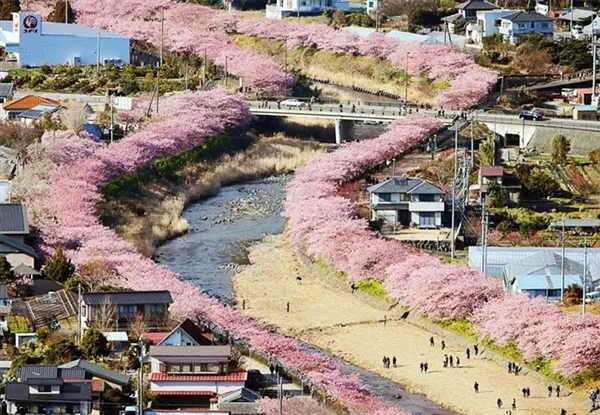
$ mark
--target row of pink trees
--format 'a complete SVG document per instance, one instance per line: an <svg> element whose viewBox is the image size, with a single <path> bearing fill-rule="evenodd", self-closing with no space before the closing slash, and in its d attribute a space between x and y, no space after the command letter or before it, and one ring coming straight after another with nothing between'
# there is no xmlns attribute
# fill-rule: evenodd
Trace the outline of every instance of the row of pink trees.
<svg viewBox="0 0 600 415"><path fill-rule="evenodd" d="M200 316L224 329L233 337L247 341L253 349L282 362L285 366L299 371L332 398L348 408L351 414L408 415L405 411L393 406L370 394L358 376L343 374L337 364L324 354L308 350L297 340L269 331L263 324L250 320L237 311L204 294L199 288L179 279L177 275L136 252L134 247L125 241L111 229L102 225L97 216L97 204L102 198L102 188L111 180L121 175L133 173L157 158L172 156L183 150L203 144L211 137L227 132L231 128L242 128L250 120L250 114L242 96L221 89L208 93L187 93L175 94L164 99L160 114L140 131L130 134L123 140L107 146L93 142L89 137L58 133L53 141L52 133L46 133L39 156L38 164L45 158L55 166L46 179L47 185L32 192L28 197L42 241L42 251L51 252L63 245L76 266L100 259L113 271L105 274L103 284L120 286L138 290L169 289L175 301L170 310L175 318ZM61 147L68 156L59 156Z"/></svg>
<svg viewBox="0 0 600 415"><path fill-rule="evenodd" d="M285 41L288 48L313 47L334 52L388 59L400 70L404 71L407 57L409 73L434 81L445 81L451 84L449 88L441 91L438 101L441 106L455 108L466 108L474 105L484 97L497 80L495 72L477 66L471 58L461 53L454 46L424 45L414 42L404 42L376 33L363 38L352 33L320 24L300 24L262 18L246 19L239 12L218 10L177 1L147 0L71 0L71 5L76 11L78 23L108 30L156 45L161 43L161 18L164 18L165 35L164 42L169 49L203 56L205 49L208 58L223 68L227 59L228 72L243 79L244 84L266 94L281 94L291 81L282 66L250 49L237 47L227 34L235 32ZM37 0L33 9L46 10L44 0Z"/></svg>
<svg viewBox="0 0 600 415"><path fill-rule="evenodd" d="M346 144L336 152L318 157L299 170L288 188L286 204L287 234L295 246L337 270L343 271L353 281L368 278L382 281L390 296L397 298L404 304L436 320L467 319L475 323L479 333L501 345L515 344L527 360L532 361L536 358L557 359L556 370L567 377L600 369L600 319L564 313L555 307L537 300L531 300L524 295L505 294L497 282L463 266L450 265L436 258L393 241L380 239L368 229L366 221L356 217L354 206L350 201L338 195L338 189L343 182L348 181L406 150L440 127L439 121L429 118L413 117L392 124L387 132L373 140Z"/></svg>

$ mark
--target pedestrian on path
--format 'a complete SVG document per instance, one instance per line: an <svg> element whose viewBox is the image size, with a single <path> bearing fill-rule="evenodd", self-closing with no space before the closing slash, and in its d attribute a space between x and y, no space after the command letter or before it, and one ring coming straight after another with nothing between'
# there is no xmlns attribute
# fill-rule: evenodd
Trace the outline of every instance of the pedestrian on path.
<svg viewBox="0 0 600 415"><path fill-rule="evenodd" d="M382 360L383 366L385 369L386 365L387 359L385 355Z"/></svg>
<svg viewBox="0 0 600 415"><path fill-rule="evenodd" d="M435 346L434 337L432 337L434 336L430 337L430 347L434 347Z"/></svg>
<svg viewBox="0 0 600 415"><path fill-rule="evenodd" d="M428 370L428 364L426 361L424 364L424 370L426 374Z"/></svg>
<svg viewBox="0 0 600 415"><path fill-rule="evenodd" d="M497 406L500 410L501 409L503 405L503 402L500 397L499 399L498 397L497 402Z"/></svg>
<svg viewBox="0 0 600 415"><path fill-rule="evenodd" d="M448 355L444 355L443 363L443 367L446 368L448 367Z"/></svg>
<svg viewBox="0 0 600 415"><path fill-rule="evenodd" d="M475 356L477 356L479 354L479 350L478 345L474 345L473 347Z"/></svg>
<svg viewBox="0 0 600 415"><path fill-rule="evenodd" d="M560 397L560 385L557 385L555 389L556 391L556 396L557 398Z"/></svg>
<svg viewBox="0 0 600 415"><path fill-rule="evenodd" d="M456 364L457 368L460 367L460 359L457 355L456 357Z"/></svg>
<svg viewBox="0 0 600 415"><path fill-rule="evenodd" d="M524 386L524 388L522 388L522 392L523 398L526 398L527 396L527 390Z"/></svg>
<svg viewBox="0 0 600 415"><path fill-rule="evenodd" d="M356 291L356 287L355 283L353 283L351 284L352 294Z"/></svg>
<svg viewBox="0 0 600 415"><path fill-rule="evenodd" d="M392 361L393 367L396 368L397 366L397 360L395 356L393 356Z"/></svg>
<svg viewBox="0 0 600 415"><path fill-rule="evenodd" d="M302 278L299 274L296 278L297 285L302 285Z"/></svg>
<svg viewBox="0 0 600 415"><path fill-rule="evenodd" d="M420 371L423 372L424 370L424 362L421 362L419 366L420 366Z"/></svg>
<svg viewBox="0 0 600 415"><path fill-rule="evenodd" d="M477 393L479 393L479 386L478 382L475 382L474 385L474 391Z"/></svg>
<svg viewBox="0 0 600 415"><path fill-rule="evenodd" d="M441 342L442 350L445 350L446 344L445 346L445 342L443 339Z"/></svg>
<svg viewBox="0 0 600 415"><path fill-rule="evenodd" d="M387 322L387 315L384 315L383 324L384 328L386 326Z"/></svg>
<svg viewBox="0 0 600 415"><path fill-rule="evenodd" d="M560 415L567 415L567 411L565 409L561 409Z"/></svg>
<svg viewBox="0 0 600 415"><path fill-rule="evenodd" d="M449 358L450 367L454 367L454 360L452 355L450 355Z"/></svg>
<svg viewBox="0 0 600 415"><path fill-rule="evenodd" d="M269 368L271 376L272 375L273 375L275 370L273 364L270 364Z"/></svg>
<svg viewBox="0 0 600 415"><path fill-rule="evenodd" d="M468 347L466 350L466 355L467 359L470 359L470 350Z"/></svg>
<svg viewBox="0 0 600 415"><path fill-rule="evenodd" d="M290 310L290 304L291 303L287 302L286 309L286 310L289 314Z"/></svg>
<svg viewBox="0 0 600 415"><path fill-rule="evenodd" d="M530 392L530 388L528 387L526 388L527 392L527 397L528 399L531 395Z"/></svg>
<svg viewBox="0 0 600 415"><path fill-rule="evenodd" d="M552 395L553 388L552 385L549 385L547 389L548 389L548 397L551 397Z"/></svg>
<svg viewBox="0 0 600 415"><path fill-rule="evenodd" d="M516 403L516 398L513 398L512 404L511 405L511 409L516 411L517 410Z"/></svg>

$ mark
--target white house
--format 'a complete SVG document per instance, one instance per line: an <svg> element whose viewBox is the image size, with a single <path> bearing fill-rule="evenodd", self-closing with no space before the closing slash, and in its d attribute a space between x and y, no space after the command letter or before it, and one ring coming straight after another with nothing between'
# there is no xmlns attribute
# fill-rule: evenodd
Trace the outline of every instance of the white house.
<svg viewBox="0 0 600 415"><path fill-rule="evenodd" d="M478 12L496 10L501 9L497 5L481 0L470 0L457 6L458 12L454 14L440 19L444 22L448 23L449 30L453 33L457 33L457 25L461 25L465 24L465 34L467 37L471 37L473 31L477 24L477 16Z"/></svg>
<svg viewBox="0 0 600 415"><path fill-rule="evenodd" d="M358 12L365 11L366 7L365 2L352 2L348 0L277 0L276 5L266 5L266 17L274 19L282 19L283 17L301 15L315 15L323 13L324 9L331 8L351 12Z"/></svg>
<svg viewBox="0 0 600 415"><path fill-rule="evenodd" d="M548 16L548 15L550 11L549 0L536 0L535 11L537 13L542 14Z"/></svg>
<svg viewBox="0 0 600 415"><path fill-rule="evenodd" d="M513 10L493 10L491 11L478 11L476 24L472 25L471 28L470 38L477 44L481 44L484 37L491 36L499 33L501 25L501 18L516 12Z"/></svg>
<svg viewBox="0 0 600 415"><path fill-rule="evenodd" d="M551 40L553 39L553 21L548 17L538 13L529 13L522 11L518 11L502 17L499 33L504 36L505 42L515 45L519 44L520 38L521 36L533 34L538 34L546 36Z"/></svg>
<svg viewBox="0 0 600 415"><path fill-rule="evenodd" d="M66 64L75 65L88 65L113 63L118 65L130 63L130 40L126 37L85 26L74 24L43 22L41 15L30 12L13 13L13 21L0 21L0 49L4 49L8 56L8 61L13 61L23 66L33 66Z"/></svg>
<svg viewBox="0 0 600 415"><path fill-rule="evenodd" d="M442 214L445 210L444 199L445 191L422 179L417 178L395 177L369 187L371 206L371 221L383 220L385 224L392 226L400 224L406 226L413 224L420 228L438 228L442 226Z"/></svg>

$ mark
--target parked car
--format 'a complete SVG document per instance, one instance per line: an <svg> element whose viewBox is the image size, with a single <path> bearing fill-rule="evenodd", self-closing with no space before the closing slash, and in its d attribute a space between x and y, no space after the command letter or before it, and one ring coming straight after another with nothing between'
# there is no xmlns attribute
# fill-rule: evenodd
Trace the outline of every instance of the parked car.
<svg viewBox="0 0 600 415"><path fill-rule="evenodd" d="M306 105L306 103L301 101L297 99L291 98L292 99L288 99L282 102L281 103L282 106L293 107L302 107Z"/></svg>
<svg viewBox="0 0 600 415"><path fill-rule="evenodd" d="M519 118L527 120L531 120L538 121L543 119L543 116L541 112L535 109L531 110L522 110L519 115Z"/></svg>
<svg viewBox="0 0 600 415"><path fill-rule="evenodd" d="M252 369L247 371L247 379L250 381L258 382L262 382L264 379L264 377L260 371L256 369Z"/></svg>
<svg viewBox="0 0 600 415"><path fill-rule="evenodd" d="M594 291L586 294L586 300L585 298L586 303L594 303L600 301L600 292L598 291Z"/></svg>

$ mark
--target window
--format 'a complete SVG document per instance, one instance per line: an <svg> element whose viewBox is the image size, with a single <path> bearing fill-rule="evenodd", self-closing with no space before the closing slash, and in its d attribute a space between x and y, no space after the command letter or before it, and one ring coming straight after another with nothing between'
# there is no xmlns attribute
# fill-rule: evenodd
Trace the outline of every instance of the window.
<svg viewBox="0 0 600 415"><path fill-rule="evenodd" d="M127 318L132 316L138 313L138 306L136 305L122 305L120 306L119 307L119 317L122 318Z"/></svg>
<svg viewBox="0 0 600 415"><path fill-rule="evenodd" d="M435 212L420 212L419 215L419 225L422 227L435 227Z"/></svg>
<svg viewBox="0 0 600 415"><path fill-rule="evenodd" d="M39 385L38 388L38 392L41 393L47 393L51 392L51 386L49 385Z"/></svg>
<svg viewBox="0 0 600 415"><path fill-rule="evenodd" d="M179 364L172 363L168 363L167 368L167 372L170 373L180 373L181 371L181 365Z"/></svg>
<svg viewBox="0 0 600 415"><path fill-rule="evenodd" d="M181 364L181 372L184 373L191 373L192 371L192 364L188 363L185 363Z"/></svg>
<svg viewBox="0 0 600 415"><path fill-rule="evenodd" d="M546 29L549 28L549 23L545 22L543 23L542 24L542 28Z"/></svg>
<svg viewBox="0 0 600 415"><path fill-rule="evenodd" d="M431 194L421 194L423 195L419 195L419 201L422 202L435 202L435 195Z"/></svg>
<svg viewBox="0 0 600 415"><path fill-rule="evenodd" d="M201 372L208 372L209 370L209 365L205 363L201 363L203 364L200 364L201 368Z"/></svg>
<svg viewBox="0 0 600 415"><path fill-rule="evenodd" d="M494 26L496 27L500 27L501 25L501 20L499 19L495 19L494 22Z"/></svg>
<svg viewBox="0 0 600 415"><path fill-rule="evenodd" d="M164 305L157 304L153 304L151 305L150 306L150 315L154 316L162 314L164 309L163 306Z"/></svg>
<svg viewBox="0 0 600 415"><path fill-rule="evenodd" d="M201 364L199 363L194 363L194 371L195 373L199 373L202 372L201 368Z"/></svg>
<svg viewBox="0 0 600 415"><path fill-rule="evenodd" d="M87 309L87 308L84 304L82 307L82 316L85 317L86 317Z"/></svg>
<svg viewBox="0 0 600 415"><path fill-rule="evenodd" d="M382 202L391 202L391 193L380 193L379 196L379 201Z"/></svg>

